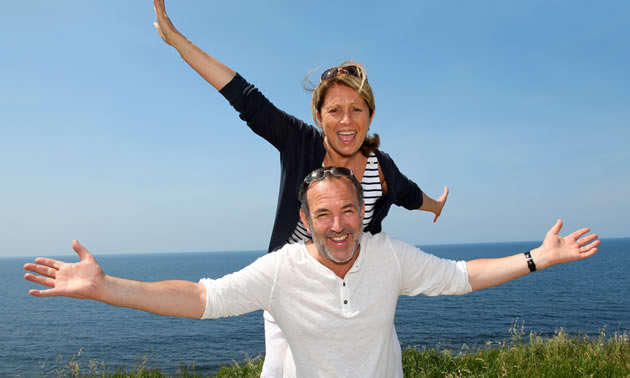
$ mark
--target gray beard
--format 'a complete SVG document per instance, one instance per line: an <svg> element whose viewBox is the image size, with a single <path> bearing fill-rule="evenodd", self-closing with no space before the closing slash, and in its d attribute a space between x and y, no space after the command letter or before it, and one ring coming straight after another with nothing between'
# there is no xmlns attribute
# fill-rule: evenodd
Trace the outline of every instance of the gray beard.
<svg viewBox="0 0 630 378"><path fill-rule="evenodd" d="M350 261L356 254L359 248L361 239L362 239L363 232L361 231L358 236L352 253L346 260L341 260L334 258L331 254L327 249L325 245L325 241L319 240L312 233L312 239L314 243L318 249L318 251L331 261L337 264L344 264ZM309 221L311 229L313 229L312 223Z"/></svg>

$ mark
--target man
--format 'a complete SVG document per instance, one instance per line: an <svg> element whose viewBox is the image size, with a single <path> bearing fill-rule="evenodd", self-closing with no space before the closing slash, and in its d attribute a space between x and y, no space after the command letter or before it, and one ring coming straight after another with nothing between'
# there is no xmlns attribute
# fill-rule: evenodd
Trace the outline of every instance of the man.
<svg viewBox="0 0 630 378"><path fill-rule="evenodd" d="M400 349L393 347L392 331L397 298L401 295L455 295L498 285L539 269L593 256L600 241L585 228L564 237L558 235L563 223L559 220L547 234L541 246L528 252L502 258L454 262L429 255L406 243L389 238L385 233L373 235L361 231L363 204L361 185L347 168L325 167L316 170L306 178L300 190L301 218L313 237L313 241L285 246L275 253L265 255L240 271L217 280L203 279L198 283L183 281L142 282L123 279L106 275L91 254L75 240L72 246L81 259L79 263L71 264L39 257L34 264L26 264L24 269L41 275L26 274L25 279L50 287L46 290L31 290L30 294L36 296L64 296L97 300L117 306L134 308L162 315L196 318L214 318L241 314L260 309L269 310L287 337L298 376L329 377L403 377L399 367Z"/></svg>

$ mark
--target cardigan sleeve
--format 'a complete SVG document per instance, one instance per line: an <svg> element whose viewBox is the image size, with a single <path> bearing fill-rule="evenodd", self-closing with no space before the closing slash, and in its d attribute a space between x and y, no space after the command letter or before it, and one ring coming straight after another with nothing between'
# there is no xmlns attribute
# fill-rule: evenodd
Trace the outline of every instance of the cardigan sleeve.
<svg viewBox="0 0 630 378"><path fill-rule="evenodd" d="M423 199L422 195L422 191L417 184L402 173L400 171L391 157L386 152L378 151L377 156L382 167L383 173L387 182L388 190L387 196L389 202L405 208L409 210L414 210L419 208L422 204Z"/></svg>
<svg viewBox="0 0 630 378"><path fill-rule="evenodd" d="M286 113L275 106L254 86L246 81L239 73L235 76L220 92L239 113L240 118L244 120L253 131L273 145L280 153L280 162L281 168L278 201L272 233L267 251L273 251L283 246L297 225L299 210L299 203L297 197L298 186L307 174L317 167L321 166L325 153L322 136L318 129Z"/></svg>
<svg viewBox="0 0 630 378"><path fill-rule="evenodd" d="M264 138L281 152L285 151L296 143L296 138L300 138L300 136L305 130L312 129L312 126L281 110L265 97L259 89L245 80L238 72L233 79L219 91L229 102L239 115L255 133Z"/></svg>

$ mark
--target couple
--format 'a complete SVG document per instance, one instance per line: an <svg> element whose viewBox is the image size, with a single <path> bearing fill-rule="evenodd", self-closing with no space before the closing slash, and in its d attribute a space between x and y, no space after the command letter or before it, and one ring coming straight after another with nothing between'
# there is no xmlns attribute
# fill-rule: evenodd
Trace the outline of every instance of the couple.
<svg viewBox="0 0 630 378"><path fill-rule="evenodd" d="M279 150L281 158L281 184L278 206L268 251L274 251L237 274L238 279L202 280L199 284L175 281L149 284L106 276L88 252L75 241L73 246L83 261L76 265L38 258L39 265L28 264L26 268L43 276L26 275L27 279L55 288L47 291L33 291L32 295L62 295L100 300L117 306L132 307L168 316L205 317L227 316L265 308L266 355L263 376L282 376L288 343L300 374L318 376L401 376L400 348L393 324L396 299L399 295L457 294L499 284L535 269L566 261L538 250L503 260L452 263L428 256L408 244L392 240L380 233L382 221L392 205L431 212L437 221L448 196L448 188L435 200L425 194L415 183L400 172L391 157L379 149L378 135L367 135L375 113L374 96L363 67L358 64L347 64L324 71L313 93L311 107L316 128L278 109L239 74L198 48L175 28L166 13L164 0L154 0L157 31L165 42L176 49L185 61L228 100L251 129ZM596 249L595 235L579 239L586 231L582 230L563 239L557 235L562 224L556 224L545 242L548 250L558 251L568 260L590 256ZM357 198L336 209L347 197L350 187ZM568 241L580 244L567 251ZM301 184L304 190L299 198L296 187ZM324 165L340 167L332 169L315 169ZM345 180L354 185L347 188L340 184ZM91 290L75 289L84 285Z"/></svg>

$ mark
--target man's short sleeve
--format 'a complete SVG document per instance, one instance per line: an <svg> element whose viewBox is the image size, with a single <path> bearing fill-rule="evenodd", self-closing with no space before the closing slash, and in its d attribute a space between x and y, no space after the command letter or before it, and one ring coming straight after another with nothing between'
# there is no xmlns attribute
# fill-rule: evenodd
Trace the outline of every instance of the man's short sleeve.
<svg viewBox="0 0 630 378"><path fill-rule="evenodd" d="M275 254L268 254L259 258L251 264L241 270L218 279L203 278L199 282L206 287L206 307L201 319L235 316L261 309L267 309L276 274L278 259Z"/></svg>
<svg viewBox="0 0 630 378"><path fill-rule="evenodd" d="M445 295L458 295L470 292L472 289L468 281L468 274L465 261L457 261L440 258L434 255L429 254L414 246L408 243L393 239L390 239L391 246L399 260L401 276L401 295L407 295L412 296L422 294L430 296Z"/></svg>

